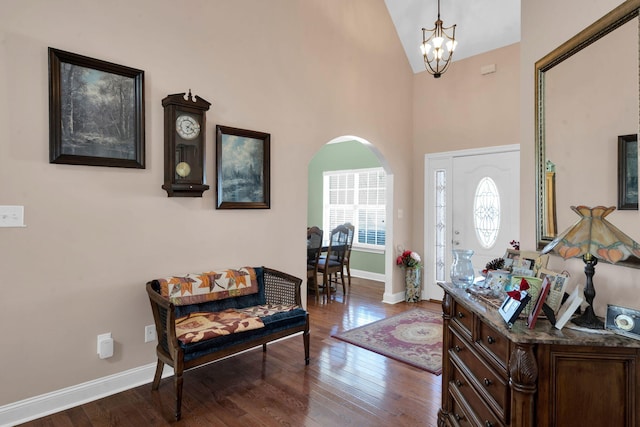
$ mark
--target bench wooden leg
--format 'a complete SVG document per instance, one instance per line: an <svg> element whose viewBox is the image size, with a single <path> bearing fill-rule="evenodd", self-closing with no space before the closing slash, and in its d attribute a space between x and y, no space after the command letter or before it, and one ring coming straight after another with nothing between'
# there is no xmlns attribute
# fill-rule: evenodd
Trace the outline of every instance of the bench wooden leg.
<svg viewBox="0 0 640 427"><path fill-rule="evenodd" d="M266 343L262 345L263 349L263 352L266 352L267 350L267 345Z"/></svg>
<svg viewBox="0 0 640 427"><path fill-rule="evenodd" d="M304 342L304 364L307 365L309 364L309 329L308 329L302 333L302 338Z"/></svg>
<svg viewBox="0 0 640 427"><path fill-rule="evenodd" d="M155 373L152 385L152 390L157 390L159 387L160 382L164 366L164 362L163 362L159 359L158 359Z"/></svg>
<svg viewBox="0 0 640 427"><path fill-rule="evenodd" d="M175 369L174 382L176 404L175 417L176 421L179 421L181 417L182 390L183 386L183 373L181 368L179 371Z"/></svg>

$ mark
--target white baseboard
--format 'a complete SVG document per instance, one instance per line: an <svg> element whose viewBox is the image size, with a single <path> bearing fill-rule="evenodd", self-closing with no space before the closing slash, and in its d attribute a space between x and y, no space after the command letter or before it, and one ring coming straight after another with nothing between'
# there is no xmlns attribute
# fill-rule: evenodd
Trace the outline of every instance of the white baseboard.
<svg viewBox="0 0 640 427"><path fill-rule="evenodd" d="M354 277L362 278L364 279L382 282L384 283L385 281L385 274L375 273L370 272L366 271L352 269L350 274Z"/></svg>
<svg viewBox="0 0 640 427"><path fill-rule="evenodd" d="M352 269L351 273L353 277L364 278L364 279L382 282L384 284L386 278L384 274L368 272L369 271L356 270ZM392 294L384 293L382 302L390 304L395 304L401 302L405 300L405 293L406 292L402 291L397 293Z"/></svg>
<svg viewBox="0 0 640 427"><path fill-rule="evenodd" d="M383 302L386 303L391 304L395 304L401 302L405 300L405 293L406 292L402 291L401 292L395 293L390 294L385 292L383 296Z"/></svg>
<svg viewBox="0 0 640 427"><path fill-rule="evenodd" d="M49 415L73 407L152 382L157 363L147 365L59 390L6 405L0 407L0 427L9 427ZM173 375L173 368L165 366L163 373L163 378Z"/></svg>
<svg viewBox="0 0 640 427"><path fill-rule="evenodd" d="M151 383L155 374L156 362L101 378L9 404L0 407L0 427L10 427L68 409L142 385ZM162 379L171 376L175 373L172 367L165 365L163 370ZM280 338L270 343L274 343L302 335L302 331L291 335ZM258 346L224 357L220 361L261 347Z"/></svg>

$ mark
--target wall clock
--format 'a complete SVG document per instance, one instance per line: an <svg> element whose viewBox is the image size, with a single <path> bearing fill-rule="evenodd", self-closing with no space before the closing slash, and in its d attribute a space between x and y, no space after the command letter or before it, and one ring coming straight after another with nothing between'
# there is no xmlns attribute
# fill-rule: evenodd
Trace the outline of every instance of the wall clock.
<svg viewBox="0 0 640 427"><path fill-rule="evenodd" d="M210 188L206 183L205 156L206 112L212 104L197 96L192 96L190 89L188 94L182 93L169 95L161 101L164 108L164 144L165 150L164 179L163 189L167 191L168 197L202 197L203 192Z"/></svg>

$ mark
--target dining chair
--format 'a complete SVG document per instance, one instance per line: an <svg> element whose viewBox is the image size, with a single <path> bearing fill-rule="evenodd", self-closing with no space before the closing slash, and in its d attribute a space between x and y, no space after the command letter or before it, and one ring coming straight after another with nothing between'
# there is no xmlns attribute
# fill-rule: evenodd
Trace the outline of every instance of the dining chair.
<svg viewBox="0 0 640 427"><path fill-rule="evenodd" d="M347 249L343 261L343 267L341 271L333 274L331 282L337 284L338 282L338 274L343 275L346 268L348 284L350 288L351 284L350 261L351 250L353 242L355 230L355 226L348 222L342 225L347 228L348 232L347 241ZM321 258L323 258L327 255L321 255Z"/></svg>
<svg viewBox="0 0 640 427"><path fill-rule="evenodd" d="M349 231L345 225L340 225L331 231L326 257L325 255L318 260L318 271L323 273L323 286L328 300L331 292L331 275L340 273L343 292L346 296L346 290L343 272L344 264L344 260L347 250L347 244Z"/></svg>
<svg viewBox="0 0 640 427"><path fill-rule="evenodd" d="M347 249L343 263L343 268L346 268L349 288L351 285L350 261L351 252L354 236L355 226L350 223L346 223L344 224L348 231L347 244Z"/></svg>
<svg viewBox="0 0 640 427"><path fill-rule="evenodd" d="M323 238L323 230L322 230L316 226L307 227L307 285L308 289L314 289L315 291L316 298L319 298L319 289L317 277L318 273L318 262L321 254Z"/></svg>

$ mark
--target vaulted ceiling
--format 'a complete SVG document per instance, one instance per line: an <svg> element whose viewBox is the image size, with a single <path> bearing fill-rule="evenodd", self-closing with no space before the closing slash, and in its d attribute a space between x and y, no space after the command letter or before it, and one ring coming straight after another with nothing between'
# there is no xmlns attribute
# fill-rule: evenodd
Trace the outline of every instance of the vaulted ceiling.
<svg viewBox="0 0 640 427"><path fill-rule="evenodd" d="M440 0L440 15L445 27L456 24L456 38L458 45L454 54L453 61L462 59L515 43L520 41L520 0ZM425 70L419 47L422 42L422 28L432 29L436 20L438 11L437 0L384 0L394 24L414 74Z"/></svg>

